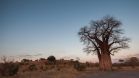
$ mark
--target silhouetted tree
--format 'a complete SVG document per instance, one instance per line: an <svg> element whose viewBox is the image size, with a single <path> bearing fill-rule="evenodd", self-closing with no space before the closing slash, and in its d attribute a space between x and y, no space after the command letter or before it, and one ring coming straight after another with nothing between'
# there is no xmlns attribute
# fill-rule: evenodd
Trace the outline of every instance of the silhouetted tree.
<svg viewBox="0 0 139 78"><path fill-rule="evenodd" d="M79 71L85 70L86 67L87 66L81 63L77 60L74 62L74 68Z"/></svg>
<svg viewBox="0 0 139 78"><path fill-rule="evenodd" d="M124 61L123 59L119 59L120 64L118 66L120 69L122 65L123 67Z"/></svg>
<svg viewBox="0 0 139 78"><path fill-rule="evenodd" d="M136 68L134 67L137 66L139 62L139 61L137 57L131 57L131 59L130 57L128 61L127 61L132 68Z"/></svg>
<svg viewBox="0 0 139 78"><path fill-rule="evenodd" d="M37 68L35 64L30 64L32 65L28 65L30 66L28 67L30 71L38 70L37 69Z"/></svg>
<svg viewBox="0 0 139 78"><path fill-rule="evenodd" d="M119 62L122 63L125 61L123 59L119 59Z"/></svg>
<svg viewBox="0 0 139 78"><path fill-rule="evenodd" d="M40 58L39 61L45 61L47 59L44 58Z"/></svg>
<svg viewBox="0 0 139 78"><path fill-rule="evenodd" d="M90 53L94 52L93 53L97 54L99 61L99 66L101 70L111 70L112 68L111 54L112 55L114 55L114 53L121 49L126 48L128 48L128 44L127 43L129 40L129 38L123 37L121 37L121 34L123 34L121 27L120 29L121 25L121 22L116 19L115 18L110 16L107 16L103 18L103 19L95 21L91 21L89 28L88 26L82 27L78 33L80 37L82 43L86 44L85 52Z"/></svg>
<svg viewBox="0 0 139 78"><path fill-rule="evenodd" d="M25 65L29 64L30 60L31 61L33 60L26 59L22 59L21 61L21 65L27 64Z"/></svg>
<svg viewBox="0 0 139 78"><path fill-rule="evenodd" d="M56 60L57 59L53 56L49 56L47 59L49 62L55 64Z"/></svg>

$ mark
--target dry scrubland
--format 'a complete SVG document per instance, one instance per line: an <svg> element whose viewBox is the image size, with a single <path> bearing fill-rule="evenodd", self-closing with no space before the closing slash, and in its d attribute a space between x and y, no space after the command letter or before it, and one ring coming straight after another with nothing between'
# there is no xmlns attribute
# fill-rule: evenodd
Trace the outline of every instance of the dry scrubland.
<svg viewBox="0 0 139 78"><path fill-rule="evenodd" d="M21 73L16 74L18 75L7 77L1 77L4 78L77 78L77 77L79 74L80 73L71 68L65 68L67 69L63 69L59 71L58 71L55 69L53 69L45 71L29 71L22 73L24 72Z"/></svg>
<svg viewBox="0 0 139 78"><path fill-rule="evenodd" d="M47 58L48 59L40 58L39 60L31 61L33 60L24 59L20 61L22 62L10 62L4 61L4 63L0 63L0 78L77 78L75 77L79 76L80 72L78 71L84 71L86 67L86 64L85 63L81 63L77 61L73 61L72 59L70 60L65 60L63 59L57 60L53 57L49 58L51 59Z"/></svg>
<svg viewBox="0 0 139 78"><path fill-rule="evenodd" d="M97 67L93 67L89 68L89 67L85 69L87 70L82 71L78 71L73 68L62 68L60 71L56 69L53 69L45 71L33 71L21 72L13 76L9 76L1 77L0 78L94 78L92 77L97 78L103 78L101 77L105 78L106 75L106 78L114 78L112 77L118 78L115 76L118 76L120 78L121 75L122 77L126 76L126 78L138 78L139 76L139 67L137 67L134 69L130 67L124 67L120 69L116 67L114 67L116 70L117 68L117 70L109 72L103 72L99 71Z"/></svg>
<svg viewBox="0 0 139 78"><path fill-rule="evenodd" d="M42 58L41 59L33 61L32 60L24 59L20 62L10 62L0 63L0 78L93 78L91 77L97 78L101 78L102 76L108 78L113 78L113 76L116 76L120 78L120 76L120 75L124 75L121 77L132 78L139 78L139 63L134 64L134 65L130 63L117 63L113 64L113 69L114 70L105 72L99 71L98 64L99 63L91 63L85 62L87 63L81 63L78 61L77 60L75 61L71 59L72 60L63 60L65 59L57 60L50 60ZM129 74L129 76L127 75L125 74ZM134 77L131 76L134 75Z"/></svg>

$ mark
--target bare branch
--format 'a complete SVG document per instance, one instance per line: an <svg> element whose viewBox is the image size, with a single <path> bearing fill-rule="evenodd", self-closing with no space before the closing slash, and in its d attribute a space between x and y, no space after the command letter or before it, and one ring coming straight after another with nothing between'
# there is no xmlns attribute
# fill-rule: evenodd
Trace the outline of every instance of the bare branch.
<svg viewBox="0 0 139 78"><path fill-rule="evenodd" d="M83 43L89 45L87 46L86 47L86 51L88 51L88 53L93 52L98 52L98 54L103 53L102 51L105 49L108 49L105 51L107 51L111 54L113 53L111 52L116 52L121 49L127 48L128 47L127 43L129 42L129 38L123 37L121 37L121 34L123 34L123 30L120 28L121 24L122 23L114 18L114 17L107 16L102 19L103 20L91 21L91 22L89 27L85 26L86 27L81 28L78 34L79 34L80 38ZM93 49L90 49L91 48Z"/></svg>

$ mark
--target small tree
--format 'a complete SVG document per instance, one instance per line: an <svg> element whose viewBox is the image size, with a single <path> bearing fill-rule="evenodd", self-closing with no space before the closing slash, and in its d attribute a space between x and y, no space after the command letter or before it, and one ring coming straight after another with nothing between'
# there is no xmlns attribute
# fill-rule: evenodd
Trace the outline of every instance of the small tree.
<svg viewBox="0 0 139 78"><path fill-rule="evenodd" d="M28 65L31 60L27 59L22 59L21 62L21 64L26 65Z"/></svg>
<svg viewBox="0 0 139 78"><path fill-rule="evenodd" d="M136 67L134 66L137 66L139 62L138 58L136 57L132 57L130 58L129 58L128 62L131 67L134 68Z"/></svg>
<svg viewBox="0 0 139 78"><path fill-rule="evenodd" d="M87 65L80 63L77 59L74 63L74 68L79 71L81 71L85 70L86 66Z"/></svg>
<svg viewBox="0 0 139 78"><path fill-rule="evenodd" d="M28 65L30 66L28 67L30 71L38 70L37 69L37 68L35 64L30 64L32 65Z"/></svg>
<svg viewBox="0 0 139 78"><path fill-rule="evenodd" d="M47 59L49 63L54 64L56 63L56 58L53 56L49 56Z"/></svg>
<svg viewBox="0 0 139 78"><path fill-rule="evenodd" d="M123 64L124 60L123 59L119 59L120 64L118 66L120 69Z"/></svg>
<svg viewBox="0 0 139 78"><path fill-rule="evenodd" d="M45 58L41 58L38 60L42 61L47 60Z"/></svg>

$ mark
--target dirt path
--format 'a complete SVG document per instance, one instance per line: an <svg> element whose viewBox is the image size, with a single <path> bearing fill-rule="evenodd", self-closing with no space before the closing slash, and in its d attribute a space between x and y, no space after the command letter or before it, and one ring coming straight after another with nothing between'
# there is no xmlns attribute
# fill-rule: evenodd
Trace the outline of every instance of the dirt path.
<svg viewBox="0 0 139 78"><path fill-rule="evenodd" d="M91 75L91 73L83 76L78 78L139 78L139 71L115 71L113 72L104 72L92 73Z"/></svg>

